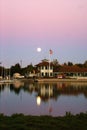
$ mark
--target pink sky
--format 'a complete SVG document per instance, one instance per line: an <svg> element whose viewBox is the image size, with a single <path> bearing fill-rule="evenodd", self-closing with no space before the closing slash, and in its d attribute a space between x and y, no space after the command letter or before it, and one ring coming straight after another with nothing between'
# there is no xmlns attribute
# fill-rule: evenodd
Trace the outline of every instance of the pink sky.
<svg viewBox="0 0 87 130"><path fill-rule="evenodd" d="M2 32L0 30L0 33L1 33L6 36L13 35L18 37L25 36L23 35L27 36L31 35L32 37L34 36L38 37L49 36L58 36L56 35L62 36L66 34L66 35L79 36L84 35L84 37L87 33L87 0L24 0L1 0L0 5L0 18L1 20L0 25L0 29Z"/></svg>
<svg viewBox="0 0 87 130"><path fill-rule="evenodd" d="M60 46L61 44L66 45L72 44L74 45L78 44L83 45L83 44L87 46L87 0L0 0L0 37L2 42L0 44L11 45L11 44L20 45L20 44L23 45L27 44L29 45L33 44L38 45L38 43L41 42L39 45L45 48L45 46L49 46L47 47L49 48L55 44ZM21 41L24 37L24 40L27 39L27 41L26 43ZM74 42L70 43L71 39ZM10 56L10 51L9 54ZM70 42L69 40L70 38Z"/></svg>

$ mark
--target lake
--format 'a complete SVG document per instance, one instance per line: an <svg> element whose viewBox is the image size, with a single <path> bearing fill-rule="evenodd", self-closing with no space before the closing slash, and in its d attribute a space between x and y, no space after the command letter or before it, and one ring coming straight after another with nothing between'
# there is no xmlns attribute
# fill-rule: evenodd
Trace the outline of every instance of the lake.
<svg viewBox="0 0 87 130"><path fill-rule="evenodd" d="M0 113L4 113L4 115L10 115L18 113L22 113L26 115L44 115L59 116L63 116L67 113L65 112L70 112L73 114L78 114L81 112L87 112L87 83L85 82L65 82L47 83L37 83L39 82L34 83L30 83L29 81L24 82L17 80L19 81L16 81L12 84L0 84Z"/></svg>

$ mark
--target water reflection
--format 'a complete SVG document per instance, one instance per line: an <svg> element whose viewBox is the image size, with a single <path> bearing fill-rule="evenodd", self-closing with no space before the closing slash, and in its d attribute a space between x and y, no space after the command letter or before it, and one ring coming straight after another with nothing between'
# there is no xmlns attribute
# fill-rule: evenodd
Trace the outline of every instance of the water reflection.
<svg viewBox="0 0 87 130"><path fill-rule="evenodd" d="M17 106L17 102L13 100L15 100L12 95L14 93L15 95L13 96L19 101L18 97L15 97L16 95L20 96L21 102L21 103L25 104L25 101L29 108L31 107L31 111L32 111L32 103L35 108L35 110L34 110L36 115L41 114L42 110L42 106L43 107L47 105L48 105L48 112L51 113L52 113L54 108L55 112L54 111L53 115L58 115L57 110L55 110L61 107L62 111L68 111L68 107L70 108L69 110L78 112L76 111L80 108L73 108L72 104L69 104L76 101L73 101L78 99L78 102L81 101L84 103L87 102L87 83L85 82L77 82L79 83L73 82L67 82L49 83L31 83L27 81L25 82L21 82L19 80L12 84L0 84L0 99L3 100L3 101L0 101L3 109L4 105L2 104L5 104L3 99L4 99L3 97L7 94L5 93L10 93L10 97L11 97L14 99L10 99L9 100L8 102L7 100L7 105L11 105L9 102L11 101L11 103L14 102ZM28 114L32 112L27 112L26 112L24 107L22 108L21 108L21 104L20 106L18 105L16 113L17 113L19 109L20 114L21 112L21 109L24 109L23 110L22 112ZM37 111L36 105L41 106L38 113ZM87 108L86 104L81 104L86 107L84 107L83 111L87 110ZM65 98L67 98L67 103L65 105L60 103L65 102ZM84 95L85 99L85 101L82 99L84 98L79 95ZM70 99L66 97L72 97L70 102L69 100ZM79 97L79 100L78 98L76 99L75 97ZM43 114L48 114L44 112L43 112ZM13 114L14 112L14 111L10 113ZM62 99L60 100L58 102L58 99ZM13 108L12 109L12 105L11 108L11 112ZM0 112L5 112L1 110ZM55 105L56 107L55 109L54 107ZM67 105L69 106L66 107L66 105ZM45 103L47 104L42 104ZM61 104L60 106L58 105ZM73 109L77 109L76 110L75 110ZM21 101L23 100L23 102ZM56 101L56 105L55 103ZM27 111L29 111L28 109ZM8 99L8 96L7 97ZM23 99L22 98L23 96ZM62 98L59 98L60 97ZM32 100L29 100L30 99ZM53 106L52 105L53 103ZM25 106L26 108L26 105Z"/></svg>
<svg viewBox="0 0 87 130"><path fill-rule="evenodd" d="M37 94L37 96L41 97L42 100L45 101L49 100L49 97L57 100L58 96L62 94L63 95L72 95L76 96L80 94L84 94L84 95L87 99L87 83L73 83L75 82L68 83L70 82L66 83L67 82L63 83L62 82L54 83L31 83L27 82L15 81L15 83L11 84L0 84L0 93L5 90L5 89L7 86L10 90L11 91L15 92L15 94L20 94L21 89L22 90L25 92L27 92L33 94L31 93L36 92Z"/></svg>
<svg viewBox="0 0 87 130"><path fill-rule="evenodd" d="M39 106L41 103L41 97L39 96L37 96L37 105Z"/></svg>

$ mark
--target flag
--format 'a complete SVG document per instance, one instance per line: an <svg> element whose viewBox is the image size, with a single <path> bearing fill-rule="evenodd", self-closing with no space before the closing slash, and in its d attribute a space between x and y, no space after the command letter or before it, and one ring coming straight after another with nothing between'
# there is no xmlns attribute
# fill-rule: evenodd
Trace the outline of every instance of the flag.
<svg viewBox="0 0 87 130"><path fill-rule="evenodd" d="M53 54L53 52L50 48L49 53L52 54Z"/></svg>

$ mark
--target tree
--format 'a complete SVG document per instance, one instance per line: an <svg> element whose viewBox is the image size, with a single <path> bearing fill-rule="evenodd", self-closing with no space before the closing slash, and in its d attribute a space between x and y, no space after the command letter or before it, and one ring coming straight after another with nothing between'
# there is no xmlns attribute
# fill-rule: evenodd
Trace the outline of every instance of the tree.
<svg viewBox="0 0 87 130"><path fill-rule="evenodd" d="M65 61L63 65L66 66L67 66L67 63Z"/></svg>
<svg viewBox="0 0 87 130"><path fill-rule="evenodd" d="M86 60L83 65L85 67L87 67L87 60Z"/></svg>
<svg viewBox="0 0 87 130"><path fill-rule="evenodd" d="M59 63L57 59L54 59L52 63L53 63L54 66L59 66Z"/></svg>
<svg viewBox="0 0 87 130"><path fill-rule="evenodd" d="M11 70L10 68L11 72L11 76L15 73L20 73L21 75L22 71L21 73L21 68L19 63L18 63L16 64L14 65L16 66L11 66Z"/></svg>
<svg viewBox="0 0 87 130"><path fill-rule="evenodd" d="M31 64L27 66L26 70L28 71L26 72L33 72L34 66L33 68L32 62Z"/></svg>
<svg viewBox="0 0 87 130"><path fill-rule="evenodd" d="M68 66L73 66L73 63L72 62L68 62Z"/></svg>
<svg viewBox="0 0 87 130"><path fill-rule="evenodd" d="M58 60L56 59L54 59L52 63L53 63L53 67L54 71L57 71L60 66Z"/></svg>
<svg viewBox="0 0 87 130"><path fill-rule="evenodd" d="M78 64L74 64L81 68L83 67L83 64L79 63L76 63Z"/></svg>

